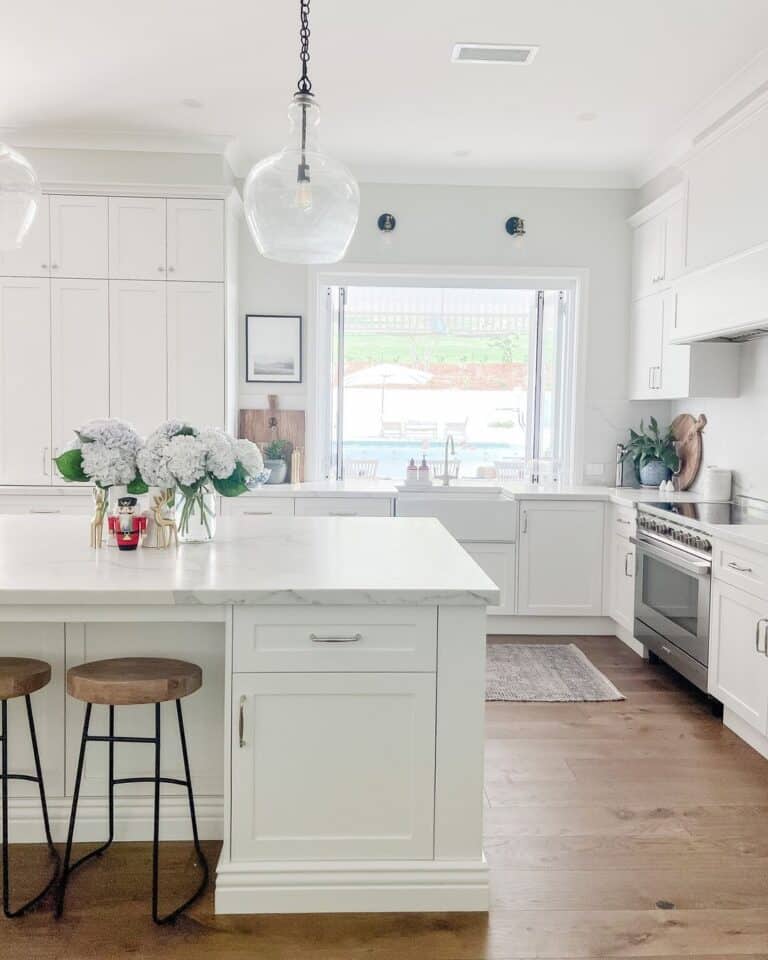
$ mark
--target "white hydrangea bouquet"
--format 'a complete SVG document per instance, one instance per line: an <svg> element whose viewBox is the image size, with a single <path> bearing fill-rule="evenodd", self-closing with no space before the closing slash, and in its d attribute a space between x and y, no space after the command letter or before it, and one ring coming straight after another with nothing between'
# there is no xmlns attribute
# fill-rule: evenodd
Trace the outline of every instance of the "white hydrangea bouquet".
<svg viewBox="0 0 768 960"><path fill-rule="evenodd" d="M130 494L144 493L147 489L138 472L137 455L142 445L142 439L127 422L117 419L97 419L87 423L75 431L76 438L71 446L54 460L62 477L68 481L94 483L95 512L91 525L91 546L100 546L104 519L108 506L107 491L114 486L125 486Z"/></svg>
<svg viewBox="0 0 768 960"><path fill-rule="evenodd" d="M246 439L235 439L216 427L199 429L181 421L172 420L164 423L151 434L137 455L137 470L145 485L177 490L176 519L179 537L182 541L211 539L215 528L215 494L228 497L239 496L248 490L247 481L258 476L263 469L263 458L257 446Z"/></svg>

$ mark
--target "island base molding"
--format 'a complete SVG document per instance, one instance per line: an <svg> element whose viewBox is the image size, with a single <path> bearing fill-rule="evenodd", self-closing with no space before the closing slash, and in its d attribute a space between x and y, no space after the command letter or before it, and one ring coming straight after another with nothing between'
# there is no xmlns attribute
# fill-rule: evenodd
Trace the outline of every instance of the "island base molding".
<svg viewBox="0 0 768 960"><path fill-rule="evenodd" d="M215 913L221 914L408 912L454 911L487 912L489 908L489 878L485 858L477 861L357 861L344 864L337 862L244 862L220 861L217 872L215 896Z"/></svg>
<svg viewBox="0 0 768 960"><path fill-rule="evenodd" d="M115 796L115 842L128 842L151 841L153 834L153 797L135 797L122 798ZM29 797L11 797L9 804L11 843L44 843L45 837L40 815L39 798ZM106 799L81 796L78 805L76 842L96 843L105 840L108 834L108 808ZM191 841L188 799L184 796L161 797L160 809L161 833L163 841ZM195 797L195 806L199 833L202 840L223 840L224 805L223 797ZM46 797L54 842L61 843L66 841L71 805L71 797Z"/></svg>

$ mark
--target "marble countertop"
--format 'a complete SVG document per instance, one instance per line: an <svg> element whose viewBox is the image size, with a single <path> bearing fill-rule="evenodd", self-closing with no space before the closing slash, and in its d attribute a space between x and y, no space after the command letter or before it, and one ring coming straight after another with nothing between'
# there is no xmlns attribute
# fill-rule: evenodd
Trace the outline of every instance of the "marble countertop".
<svg viewBox="0 0 768 960"><path fill-rule="evenodd" d="M75 516L0 515L0 604L339 604L485 604L498 601L500 591L436 519L427 518L260 518L244 530L236 518L219 518L216 539L210 544L184 544L168 550L144 549L124 553L109 545L96 552L88 546L88 521Z"/></svg>

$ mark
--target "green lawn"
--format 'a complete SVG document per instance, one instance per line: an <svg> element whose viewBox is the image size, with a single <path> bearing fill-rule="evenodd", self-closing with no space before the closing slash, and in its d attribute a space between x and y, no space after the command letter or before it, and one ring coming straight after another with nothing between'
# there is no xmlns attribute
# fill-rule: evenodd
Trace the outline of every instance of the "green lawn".
<svg viewBox="0 0 768 960"><path fill-rule="evenodd" d="M344 341L344 351L347 362L388 363L423 366L432 364L491 363L528 362L528 336L516 334L494 337L466 337L441 334L436 335L378 334L346 333Z"/></svg>

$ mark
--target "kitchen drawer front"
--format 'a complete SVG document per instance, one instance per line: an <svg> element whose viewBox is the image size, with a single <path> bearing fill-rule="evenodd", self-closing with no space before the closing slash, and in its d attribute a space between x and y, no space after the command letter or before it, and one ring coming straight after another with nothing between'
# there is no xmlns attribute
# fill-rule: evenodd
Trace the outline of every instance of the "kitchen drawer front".
<svg viewBox="0 0 768 960"><path fill-rule="evenodd" d="M768 554L744 548L716 538L713 542L713 573L716 579L729 583L763 599L768 599Z"/></svg>
<svg viewBox="0 0 768 960"><path fill-rule="evenodd" d="M234 608L234 672L280 672L345 671L434 672L436 667L437 610L432 607L380 607L362 606Z"/></svg>
<svg viewBox="0 0 768 960"><path fill-rule="evenodd" d="M409 495L397 500L397 515L405 517L436 517L456 539L463 542L514 542L517 538L517 525L518 509L516 501L504 499L449 500L432 497L413 497Z"/></svg>
<svg viewBox="0 0 768 960"><path fill-rule="evenodd" d="M297 498L295 504L295 515L300 516L343 516L380 517L388 517L392 515L392 500L385 498L359 497L335 497L319 498L312 497L308 498Z"/></svg>
<svg viewBox="0 0 768 960"><path fill-rule="evenodd" d="M0 496L0 514L33 514L92 515L94 507L92 498L89 493L82 496L72 495L63 496L51 495L36 495L26 496L12 495Z"/></svg>
<svg viewBox="0 0 768 960"><path fill-rule="evenodd" d="M221 512L223 516L251 517L270 516L294 516L294 500L290 497L268 497L244 495L238 498L222 498L222 505Z"/></svg>
<svg viewBox="0 0 768 960"><path fill-rule="evenodd" d="M614 505L612 511L612 525L614 533L625 538L635 535L636 529L636 514L634 508L624 506Z"/></svg>

